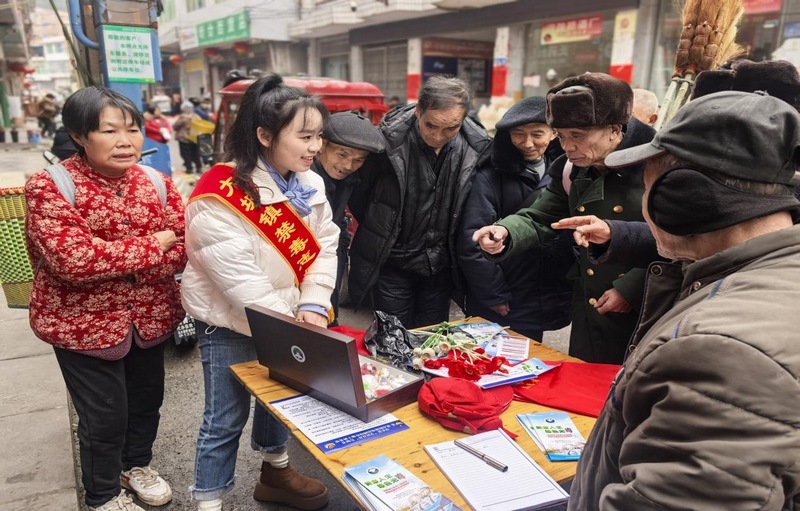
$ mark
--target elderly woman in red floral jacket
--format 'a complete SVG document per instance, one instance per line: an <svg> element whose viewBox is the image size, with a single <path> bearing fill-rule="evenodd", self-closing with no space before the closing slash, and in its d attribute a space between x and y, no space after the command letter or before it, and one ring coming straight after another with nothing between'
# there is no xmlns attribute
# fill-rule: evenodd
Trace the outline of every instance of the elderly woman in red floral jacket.
<svg viewBox="0 0 800 511"><path fill-rule="evenodd" d="M79 419L78 435L86 503L90 510L142 510L120 487L130 490L143 502L156 506L168 503L172 495L170 487L150 466L164 390L164 347L184 315L175 276L185 265L183 202L173 183L166 176L138 166L143 140L141 114L127 98L106 88L90 87L72 94L63 107L63 121L79 152L62 163L74 187L74 203L67 198L47 170L34 174L25 186L28 209L26 231L29 251L36 270L30 305L30 322L35 335L52 345Z"/></svg>

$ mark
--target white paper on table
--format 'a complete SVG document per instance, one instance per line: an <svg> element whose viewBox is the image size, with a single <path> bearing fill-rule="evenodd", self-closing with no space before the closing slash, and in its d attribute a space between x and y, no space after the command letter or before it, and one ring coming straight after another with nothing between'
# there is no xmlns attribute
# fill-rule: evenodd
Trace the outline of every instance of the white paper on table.
<svg viewBox="0 0 800 511"><path fill-rule="evenodd" d="M522 509L536 509L545 508L567 500L569 496L534 460L501 430L493 430L461 439L465 443L507 465L509 470L502 472L494 468L476 456L457 446L452 441L429 445L424 447L436 464L475 511L510 511Z"/></svg>
<svg viewBox="0 0 800 511"><path fill-rule="evenodd" d="M269 403L324 452L329 453L407 429L406 425L391 414L387 414L373 421L366 423L327 404L306 395L301 395Z"/></svg>

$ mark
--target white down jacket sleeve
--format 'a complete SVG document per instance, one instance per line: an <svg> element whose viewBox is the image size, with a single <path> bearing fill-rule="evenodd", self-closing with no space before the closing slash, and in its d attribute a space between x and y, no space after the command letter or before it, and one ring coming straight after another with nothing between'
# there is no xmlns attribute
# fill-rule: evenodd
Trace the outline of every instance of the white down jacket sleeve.
<svg viewBox="0 0 800 511"><path fill-rule="evenodd" d="M258 305L293 317L299 304L315 304L331 309L330 297L335 284L337 265L336 251L340 229L333 223L331 209L326 199L322 179L313 172L304 172L297 175L301 182L315 187L318 191L309 201L312 211L305 219L320 244L320 253L309 269L298 290L293 272L278 252L247 222L218 200L209 198L192 201L186 208L186 243L189 262L182 278L182 290L184 309L193 317L212 325L225 327L250 336L250 331L244 308L250 305ZM286 200L266 173L256 172L253 177L261 192L263 205Z"/></svg>

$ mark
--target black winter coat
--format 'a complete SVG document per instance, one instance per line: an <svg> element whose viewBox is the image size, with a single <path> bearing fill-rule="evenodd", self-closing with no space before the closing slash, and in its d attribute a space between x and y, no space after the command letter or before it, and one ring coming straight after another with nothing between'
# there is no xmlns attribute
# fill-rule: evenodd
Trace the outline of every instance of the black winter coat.
<svg viewBox="0 0 800 511"><path fill-rule="evenodd" d="M573 239L570 232L561 232L541 246L512 256L499 263L488 261L472 238L475 230L515 213L523 206L532 204L552 179L547 173L540 180L525 169L525 162L521 154L512 144L507 130L499 130L493 143L483 155L468 198L466 202L457 246L460 269L464 276L466 296L466 315L480 316L519 331L554 330L568 325L571 318L572 283L566 279L566 274L576 261ZM508 303L510 311L507 316L501 316L488 307ZM554 157L549 149L544 164L549 165ZM561 148L556 139L550 147L557 147L556 157Z"/></svg>
<svg viewBox="0 0 800 511"><path fill-rule="evenodd" d="M349 203L351 211L359 224L350 251L349 293L356 306L362 304L369 291L376 282L380 271L400 233L402 214L406 197L407 181L406 162L413 158L425 158L424 154L411 154L408 144L404 143L407 137L414 136L412 128L417 121L415 114L416 104L392 109L383 119L380 129L386 141L386 153L370 155L360 171L362 177L360 185L354 190ZM458 136L461 140L455 145L462 150L450 150L449 157L457 173L452 211L447 229L448 249L455 289L459 289L461 285L457 270L456 251L455 244L464 203L476 170L479 156L491 141L485 130L470 119L465 118Z"/></svg>

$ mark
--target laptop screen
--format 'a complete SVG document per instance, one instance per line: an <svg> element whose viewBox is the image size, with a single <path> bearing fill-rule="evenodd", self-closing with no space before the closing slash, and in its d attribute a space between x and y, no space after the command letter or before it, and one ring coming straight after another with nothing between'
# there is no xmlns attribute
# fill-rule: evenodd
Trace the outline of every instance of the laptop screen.
<svg viewBox="0 0 800 511"><path fill-rule="evenodd" d="M286 384L304 393L315 390L353 407L363 406L366 402L355 340L351 337L306 323L296 322L293 318L259 306L246 307L246 312L260 363L269 368L271 378Z"/></svg>

